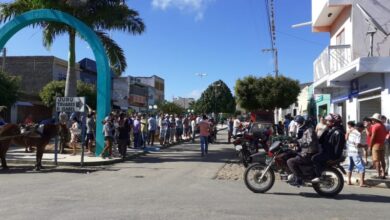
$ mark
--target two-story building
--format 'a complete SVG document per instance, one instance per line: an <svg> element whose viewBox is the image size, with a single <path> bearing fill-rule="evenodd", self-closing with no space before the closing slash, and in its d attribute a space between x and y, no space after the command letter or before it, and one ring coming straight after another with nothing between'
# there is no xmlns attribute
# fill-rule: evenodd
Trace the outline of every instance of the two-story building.
<svg viewBox="0 0 390 220"><path fill-rule="evenodd" d="M332 112L341 114L344 121L361 121L365 116L370 116L374 113L380 113L390 118L390 97L389 93L390 85L390 39L385 34L390 32L390 0L312 0L312 31L330 33L330 43L314 62L314 79L313 88L317 103L317 112Z"/></svg>

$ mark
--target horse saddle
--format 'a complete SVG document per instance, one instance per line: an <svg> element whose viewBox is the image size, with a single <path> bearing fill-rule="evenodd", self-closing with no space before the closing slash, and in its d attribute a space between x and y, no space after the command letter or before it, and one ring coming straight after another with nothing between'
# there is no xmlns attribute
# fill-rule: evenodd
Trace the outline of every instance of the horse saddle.
<svg viewBox="0 0 390 220"><path fill-rule="evenodd" d="M41 138L43 133L43 125L31 125L27 126L21 126L21 134L28 137L33 138Z"/></svg>

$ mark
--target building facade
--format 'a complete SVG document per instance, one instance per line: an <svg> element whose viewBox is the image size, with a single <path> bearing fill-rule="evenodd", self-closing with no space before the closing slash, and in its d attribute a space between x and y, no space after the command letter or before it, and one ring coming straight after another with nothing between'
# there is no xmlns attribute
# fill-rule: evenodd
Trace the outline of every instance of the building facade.
<svg viewBox="0 0 390 220"><path fill-rule="evenodd" d="M325 32L330 34L330 44L319 56L314 62L314 78L313 91L318 101L317 108L319 112L324 111L338 113L343 116L343 121L361 121L365 116L370 116L374 113L379 113L390 117L390 97L389 93L390 85L390 38L387 38L386 33L390 33L390 24L387 20L390 16L390 1L384 0L369 1L365 0L312 0L312 26L313 32ZM325 101L329 97L329 102Z"/></svg>
<svg viewBox="0 0 390 220"><path fill-rule="evenodd" d="M173 98L173 102L178 105L185 109L189 109L190 108L190 104L195 102L195 99L194 98L190 98L176 97L178 98Z"/></svg>
<svg viewBox="0 0 390 220"><path fill-rule="evenodd" d="M8 120L13 123L21 123L30 114L32 115L35 122L37 122L52 117L52 109L45 107L39 97L39 93L45 85L54 80L66 80L67 70L67 61L58 58L53 56L7 56L4 63L4 71L10 75L19 76L21 79L21 87L22 93L19 100L11 107ZM76 69L77 79L80 75L80 68L76 63ZM0 58L0 64L3 64L3 58Z"/></svg>
<svg viewBox="0 0 390 220"><path fill-rule="evenodd" d="M153 75L149 77L133 77L136 78L141 83L147 85L155 90L153 95L153 99L154 100L150 99L150 103L152 103L156 104L164 101L165 99L165 81L161 77L154 75Z"/></svg>
<svg viewBox="0 0 390 220"><path fill-rule="evenodd" d="M310 112L310 106L309 104L312 97L310 89L312 83L305 83L300 85L301 91L297 98L297 102L293 104L288 108L284 109L279 109L278 118L279 121L283 121L284 117L288 114L289 114L293 117L300 115L306 117L308 117Z"/></svg>

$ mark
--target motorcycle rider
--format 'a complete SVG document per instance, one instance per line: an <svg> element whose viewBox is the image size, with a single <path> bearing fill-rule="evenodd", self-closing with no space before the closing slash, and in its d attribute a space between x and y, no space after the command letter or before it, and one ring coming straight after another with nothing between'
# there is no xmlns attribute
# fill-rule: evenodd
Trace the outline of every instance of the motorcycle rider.
<svg viewBox="0 0 390 220"><path fill-rule="evenodd" d="M290 170L294 174L295 180L291 185L298 186L303 184L302 178L302 174L299 168L299 165L306 165L312 163L311 159L314 154L318 152L318 139L314 128L310 120L305 120L301 115L297 115L294 120L298 125L298 137L297 141L298 147L298 151L297 149L298 154L294 157L287 160L287 164Z"/></svg>
<svg viewBox="0 0 390 220"><path fill-rule="evenodd" d="M342 124L342 119L340 115L330 113L325 119L327 124L327 128L321 136L319 140L319 153L315 154L312 158L315 170L316 177L312 181L312 183L319 183L320 181L321 174L325 168L326 162L329 160L338 160L342 155L343 150L345 146L346 141L345 140L345 131Z"/></svg>

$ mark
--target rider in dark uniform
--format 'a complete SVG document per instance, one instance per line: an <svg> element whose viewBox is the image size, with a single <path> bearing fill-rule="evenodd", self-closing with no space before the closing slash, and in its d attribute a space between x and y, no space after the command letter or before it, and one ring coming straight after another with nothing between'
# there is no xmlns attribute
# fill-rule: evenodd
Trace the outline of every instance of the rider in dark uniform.
<svg viewBox="0 0 390 220"><path fill-rule="evenodd" d="M327 128L321 136L319 140L319 153L313 156L312 160L314 165L316 176L312 181L314 183L320 182L320 178L328 160L337 160L341 158L343 150L345 146L345 132L344 128L342 124L342 119L340 115L330 113L325 119L327 122Z"/></svg>

